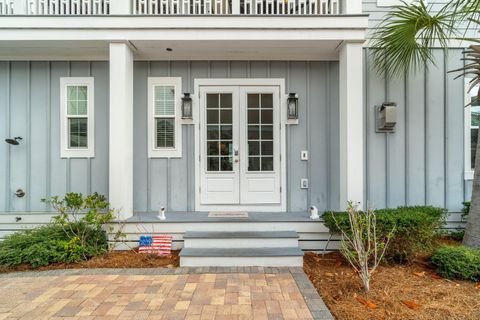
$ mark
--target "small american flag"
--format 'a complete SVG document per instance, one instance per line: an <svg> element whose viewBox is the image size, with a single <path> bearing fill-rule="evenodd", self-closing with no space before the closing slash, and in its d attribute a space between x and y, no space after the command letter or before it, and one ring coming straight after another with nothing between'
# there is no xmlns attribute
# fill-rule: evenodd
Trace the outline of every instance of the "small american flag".
<svg viewBox="0 0 480 320"><path fill-rule="evenodd" d="M171 254L172 236L166 235L162 235L158 236L141 236L139 243L139 253L147 253L151 254L154 253L158 253L158 255L167 255Z"/></svg>

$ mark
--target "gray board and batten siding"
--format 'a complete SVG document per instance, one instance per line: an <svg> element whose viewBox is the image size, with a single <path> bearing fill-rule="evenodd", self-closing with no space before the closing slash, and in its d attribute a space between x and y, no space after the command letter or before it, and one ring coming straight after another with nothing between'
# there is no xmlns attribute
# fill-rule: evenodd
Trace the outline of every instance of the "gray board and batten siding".
<svg viewBox="0 0 480 320"><path fill-rule="evenodd" d="M40 202L41 198L73 191L87 194L95 191L108 195L108 62L87 62L83 61L61 62L5 62L0 62L0 129L3 137L20 136L25 138L18 147L0 143L0 212L13 214L23 212L48 212L48 208ZM287 126L287 149L284 154L287 166L287 207L290 212L305 211L312 203L322 210L337 209L338 199L338 62L262 61L154 61L150 62L134 62L134 207L137 212L157 211L163 205L170 211L194 211L195 196L194 175L194 126L183 125L183 157L179 159L147 159L147 76L182 76L184 92L192 92L194 78L286 78L286 92L299 93L300 113L299 125ZM417 74L386 81L374 72L367 53L365 57L365 126L366 200L376 208L429 204L448 208L452 212L460 212L462 201L469 198L471 183L463 181L463 118L463 81L445 72L461 65L462 49L452 49L446 56L441 49L435 52L439 62ZM66 76L95 76L95 159L61 159L59 141L59 79ZM396 134L375 134L373 107L385 101L398 102L398 121ZM18 188L24 189L27 195L20 200L12 194ZM300 160L300 150L310 150L309 162ZM300 178L309 178L309 190L300 189ZM451 226L455 227L460 221L458 214L453 214Z"/></svg>
<svg viewBox="0 0 480 320"><path fill-rule="evenodd" d="M73 191L85 193L96 192L108 194L108 62L67 62L0 62L0 107L3 137L22 136L25 140L18 146L10 146L5 143L0 143L0 168L5 177L0 185L0 210L6 212L41 212L49 210L40 202L41 198ZM154 61L150 62L135 62L134 87L134 209L139 212L156 211L163 206L169 211L194 211L194 126L183 124L183 156L179 159L147 159L147 78L164 76L183 77L182 91L192 93L194 78L285 78L287 92L297 92L300 97L300 124L288 127L286 156L288 177L288 211L305 211L310 204L316 204L322 211L330 208L332 203L337 203L338 195L335 178L338 171L337 147L338 133L333 124L338 116L338 62L222 61L171 61ZM61 159L59 141L59 78L66 76L95 76L95 159ZM306 177L310 179L310 190L300 190L300 179ZM300 161L300 150L310 150L310 162ZM26 190L26 197L19 199L12 194L18 187Z"/></svg>

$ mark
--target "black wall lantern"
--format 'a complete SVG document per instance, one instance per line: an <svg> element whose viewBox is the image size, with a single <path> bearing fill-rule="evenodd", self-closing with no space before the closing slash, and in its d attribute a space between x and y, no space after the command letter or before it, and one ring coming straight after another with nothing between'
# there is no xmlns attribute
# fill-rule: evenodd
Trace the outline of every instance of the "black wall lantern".
<svg viewBox="0 0 480 320"><path fill-rule="evenodd" d="M192 99L190 95L190 93L184 93L184 95L182 98L182 119L192 119L193 117L193 112Z"/></svg>
<svg viewBox="0 0 480 320"><path fill-rule="evenodd" d="M295 93L289 93L289 95L287 101L287 105L288 119L291 120L293 119L294 120L298 119L298 95Z"/></svg>

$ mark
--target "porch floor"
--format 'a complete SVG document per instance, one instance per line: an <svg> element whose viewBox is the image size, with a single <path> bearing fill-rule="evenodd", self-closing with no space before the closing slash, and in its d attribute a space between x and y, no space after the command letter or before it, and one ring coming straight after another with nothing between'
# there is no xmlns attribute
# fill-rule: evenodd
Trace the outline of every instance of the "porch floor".
<svg viewBox="0 0 480 320"><path fill-rule="evenodd" d="M208 212L166 212L166 220L160 220L157 212L138 212L123 222L132 223L145 222L180 223L184 222L187 223L222 222L289 222L323 222L323 220L310 220L310 212L249 212L247 218L231 217L208 217Z"/></svg>

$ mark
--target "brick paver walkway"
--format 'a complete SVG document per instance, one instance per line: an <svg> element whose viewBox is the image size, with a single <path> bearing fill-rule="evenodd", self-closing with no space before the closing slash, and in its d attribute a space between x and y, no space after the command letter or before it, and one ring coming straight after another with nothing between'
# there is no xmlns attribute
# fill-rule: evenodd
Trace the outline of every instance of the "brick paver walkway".
<svg viewBox="0 0 480 320"><path fill-rule="evenodd" d="M11 277L3 275L0 279L0 319L155 319L314 319L314 317L292 273L245 273L193 274L77 274L65 274L51 275L47 273L42 275Z"/></svg>

